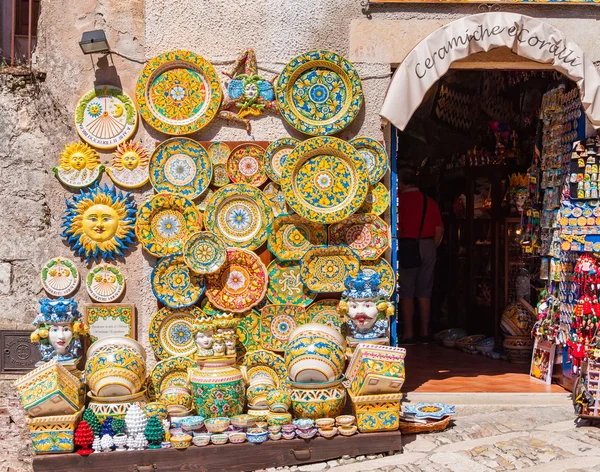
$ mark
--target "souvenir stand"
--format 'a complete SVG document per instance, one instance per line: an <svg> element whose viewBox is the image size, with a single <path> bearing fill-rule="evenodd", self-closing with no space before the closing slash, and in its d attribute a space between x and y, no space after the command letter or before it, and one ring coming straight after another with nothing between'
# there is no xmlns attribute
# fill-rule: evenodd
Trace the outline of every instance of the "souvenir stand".
<svg viewBox="0 0 600 472"><path fill-rule="evenodd" d="M225 91L211 63L189 51L169 51L149 61L140 74L134 99L112 86L98 86L80 99L75 112L76 129L83 141L66 145L55 176L74 193L66 202L62 235L78 258L98 264L81 277L75 261L56 257L43 266L41 282L49 297L42 299L31 338L44 356L40 366L17 382L35 450L34 470L103 470L116 462L130 468L153 465L157 470L180 470L182 463L201 463L204 470L249 470L333 459L345 454L356 455L401 450L399 426L404 422L424 423L443 421L444 428L453 412L444 405L418 405L415 411L400 413L405 350L390 346L389 320L394 314L395 272L383 256L393 240L389 226L381 217L390 204L390 191L381 180L389 169L387 152L377 140L362 136L346 141L330 136L344 129L357 115L363 102L362 83L353 65L333 51L309 51L291 60L273 84L257 74L255 53L245 50L229 73ZM125 290L136 290L110 260L125 257L135 244L157 259L149 279L158 305L148 329L150 353L136 339L134 306L117 302ZM250 127L249 116L278 112L291 126L309 136L305 141L285 136L275 141L201 142L185 137L220 117ZM151 153L132 140L138 121L138 113L149 125L168 136ZM143 187L148 181L157 193L137 205L126 189ZM80 277L94 304L79 307L76 298ZM96 149L114 149L113 166L102 166ZM96 183L105 170L116 186ZM82 343L89 334L90 345L84 357ZM260 455L252 449L262 443Z"/></svg>

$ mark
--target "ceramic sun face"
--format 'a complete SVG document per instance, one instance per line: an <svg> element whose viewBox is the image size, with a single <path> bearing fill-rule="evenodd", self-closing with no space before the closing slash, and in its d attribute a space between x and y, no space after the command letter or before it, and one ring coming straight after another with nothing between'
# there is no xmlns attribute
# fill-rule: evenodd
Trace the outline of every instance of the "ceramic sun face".
<svg viewBox="0 0 600 472"><path fill-rule="evenodd" d="M86 144L81 142L74 142L65 146L64 150L61 154L59 166L53 167L53 171L60 182L69 187L76 188L81 188L86 187L94 183L100 176L104 169L104 166L100 164L99 156L95 150Z"/></svg>
<svg viewBox="0 0 600 472"><path fill-rule="evenodd" d="M131 194L117 191L114 187L96 185L88 191L82 190L80 194L73 196L72 201L67 200L67 210L63 218L63 225L64 231L61 235L66 238L74 251L88 262L93 257L98 263L98 259L113 260L118 256L123 257L123 251L135 242L134 229L136 210Z"/></svg>
<svg viewBox="0 0 600 472"><path fill-rule="evenodd" d="M143 186L149 181L149 154L140 143L136 143L132 141L129 141L119 145L113 155L113 166L106 169L114 183L121 187L128 188L138 188Z"/></svg>

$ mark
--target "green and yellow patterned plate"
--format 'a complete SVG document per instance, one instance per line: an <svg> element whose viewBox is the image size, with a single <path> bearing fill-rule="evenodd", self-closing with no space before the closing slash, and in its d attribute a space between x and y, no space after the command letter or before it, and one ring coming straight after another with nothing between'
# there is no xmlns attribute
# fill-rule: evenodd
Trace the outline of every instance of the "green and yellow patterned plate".
<svg viewBox="0 0 600 472"><path fill-rule="evenodd" d="M384 176L388 169L388 155L383 145L374 139L369 137L357 137L349 141L349 142L362 156L367 166L370 182L371 184L375 184Z"/></svg>
<svg viewBox="0 0 600 472"><path fill-rule="evenodd" d="M286 158L296 145L301 142L297 139L289 137L277 139L270 144L265 151L264 162L265 169L270 179L279 184L282 168Z"/></svg>
<svg viewBox="0 0 600 472"><path fill-rule="evenodd" d="M183 256L185 262L192 271L199 274L206 274L216 272L224 263L226 259L226 246L223 240L213 233L205 231L192 234L184 243Z"/></svg>
<svg viewBox="0 0 600 472"><path fill-rule="evenodd" d="M236 328L236 333L238 338L238 342L242 344L246 353L253 351L262 349L260 337L260 323L261 313L254 309L245 312L245 316L241 319Z"/></svg>
<svg viewBox="0 0 600 472"><path fill-rule="evenodd" d="M313 303L306 309L306 316L310 323L325 324L339 331L340 331L344 322L344 318L337 311L337 307L339 303L339 299L324 299Z"/></svg>
<svg viewBox="0 0 600 472"><path fill-rule="evenodd" d="M347 276L355 277L358 273L359 267L359 259L355 252L346 246L329 246L327 247L317 247L309 250L302 258L302 264L301 275L304 282L309 289L319 292L341 292L345 289L344 282Z"/></svg>
<svg viewBox="0 0 600 472"><path fill-rule="evenodd" d="M329 135L339 132L350 124L358 114L363 102L363 92L360 77L352 64L344 58L334 52L325 50L314 50L302 54L291 60L284 68L278 79L276 86L276 100L282 115L291 126L308 135Z"/></svg>
<svg viewBox="0 0 600 472"><path fill-rule="evenodd" d="M280 381L280 385L282 389L288 389L290 385L289 381L287 368L286 368L284 359L280 356L272 352L263 349L250 352L247 353L242 364L246 367L246 371L248 371L252 368L262 366L268 367L275 371Z"/></svg>
<svg viewBox="0 0 600 472"><path fill-rule="evenodd" d="M183 196L171 194L158 194L146 201L138 211L135 226L135 234L145 250L155 256L159 257L182 252L184 242L188 236L202 230L202 214L192 202Z"/></svg>
<svg viewBox="0 0 600 472"><path fill-rule="evenodd" d="M288 304L277 304L275 305L266 305L261 310L260 331L262 336L260 336L262 348L268 350L278 352L284 352L287 345L289 336L296 327L306 323L305 307Z"/></svg>
<svg viewBox="0 0 600 472"><path fill-rule="evenodd" d="M158 193L172 193L181 195L192 200L201 195L211 183L213 170L211 161L207 152L199 143L189 138L182 137L168 139L156 147L150 159L149 172L151 184Z"/></svg>
<svg viewBox="0 0 600 472"><path fill-rule="evenodd" d="M208 298L204 298L201 303L200 306L204 313L209 316L212 317L218 316L223 314L224 313L220 310L216 309L210 302Z"/></svg>
<svg viewBox="0 0 600 472"><path fill-rule="evenodd" d="M357 211L357 213L372 213L378 215L383 214L387 209L390 203L390 194L388 190L382 182L378 182L377 184L370 186L362 206Z"/></svg>
<svg viewBox="0 0 600 472"><path fill-rule="evenodd" d="M266 198L259 189L248 184L230 184L216 191L206 206L206 211L203 216L206 228L221 237L227 245L253 250L261 246L267 240L267 230L273 220L271 208Z"/></svg>
<svg viewBox="0 0 600 472"><path fill-rule="evenodd" d="M231 183L231 181L227 172L227 167L226 163L220 163L216 164L213 164L213 185L217 187L222 187Z"/></svg>
<svg viewBox="0 0 600 472"><path fill-rule="evenodd" d="M309 222L305 220L297 215L283 215L278 217L274 220L269 232L268 241L268 247L272 254L282 261L299 261L309 249L318 246L323 246L327 245L328 238L326 225L322 224Z"/></svg>
<svg viewBox="0 0 600 472"><path fill-rule="evenodd" d="M327 224L342 221L358 210L365 200L369 185L369 177L365 161L354 147L344 141L337 138L324 136L309 139L299 144L287 157L282 172L280 183L287 202L298 215L310 221Z"/></svg>
<svg viewBox="0 0 600 472"><path fill-rule="evenodd" d="M162 391L170 387L188 387L188 368L196 367L196 363L188 357L182 356L178 356L165 359L160 361L153 367L149 376L149 389L153 392L155 396L159 396Z"/></svg>
<svg viewBox="0 0 600 472"><path fill-rule="evenodd" d="M177 50L162 54L150 60L141 71L136 88L136 98L139 111L143 119L156 130L171 135L187 135L205 127L218 113L222 97L222 91L219 78L213 66L202 57L192 52L181 50Z"/></svg>
<svg viewBox="0 0 600 472"><path fill-rule="evenodd" d="M269 265L267 269L269 274L269 284L267 288L267 297L273 304L307 306L313 301L317 294L306 287L303 282L300 274L301 268L299 261L285 261L273 260Z"/></svg>
<svg viewBox="0 0 600 472"><path fill-rule="evenodd" d="M177 356L190 356L196 351L196 347L194 335L194 325L198 319L204 315L201 309L195 306L177 309L163 308L157 311L150 322L149 329L149 342L157 358L162 359Z"/></svg>
<svg viewBox="0 0 600 472"><path fill-rule="evenodd" d="M283 193L278 185L272 182L268 183L263 190L263 193L269 202L273 213L273 217L277 217L283 214L287 214L289 210L286 203Z"/></svg>
<svg viewBox="0 0 600 472"><path fill-rule="evenodd" d="M392 267L387 260L382 257L373 261L361 261L360 265L360 269L368 273L377 272L380 277L380 288L391 295L394 291L396 282L396 277Z"/></svg>
<svg viewBox="0 0 600 472"><path fill-rule="evenodd" d="M214 142L209 145L207 151L213 164L226 164L231 151L230 147L224 142Z"/></svg>
<svg viewBox="0 0 600 472"><path fill-rule="evenodd" d="M376 215L372 214L354 214L344 221L329 226L329 242L332 246L339 245L345 245L354 251L359 256L361 260L374 260L381 256L389 246L391 237L389 225Z"/></svg>
<svg viewBox="0 0 600 472"><path fill-rule="evenodd" d="M227 161L227 172L229 177L233 183L249 184L257 187L262 185L267 179L267 175L264 164L265 151L261 146L254 144L243 144L233 149Z"/></svg>
<svg viewBox="0 0 600 472"><path fill-rule="evenodd" d="M180 308L192 305L198 301L205 289L205 285L203 277L192 272L186 264L182 255L172 255L161 258L153 269L151 277L151 284L153 292L158 300L168 307L173 308Z"/></svg>

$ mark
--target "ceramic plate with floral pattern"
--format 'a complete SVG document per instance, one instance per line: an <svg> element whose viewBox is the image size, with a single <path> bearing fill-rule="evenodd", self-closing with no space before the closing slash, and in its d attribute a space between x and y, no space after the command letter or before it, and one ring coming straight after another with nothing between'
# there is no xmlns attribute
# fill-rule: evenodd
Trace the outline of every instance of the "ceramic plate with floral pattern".
<svg viewBox="0 0 600 472"><path fill-rule="evenodd" d="M327 325L339 331L341 330L344 319L337 311L337 307L339 303L339 299L324 299L313 303L306 310L306 316L309 323L318 323Z"/></svg>
<svg viewBox="0 0 600 472"><path fill-rule="evenodd" d="M344 282L347 276L355 277L358 273L359 267L359 259L355 252L345 246L331 246L327 247L317 247L310 250L306 253L302 259L302 278L309 289L319 292L341 292L345 289Z"/></svg>
<svg viewBox="0 0 600 472"><path fill-rule="evenodd" d="M341 56L331 51L323 50L313 50L302 54L294 58L285 66L278 79L276 86L276 95L277 103L282 115L288 123L298 130L309 135L328 135L336 133L348 126L358 114L363 102L363 92L360 77L352 64Z"/></svg>
<svg viewBox="0 0 600 472"><path fill-rule="evenodd" d="M220 163L216 164L213 164L213 185L216 187L222 187L231 183L231 181L227 172L227 165L224 163Z"/></svg>
<svg viewBox="0 0 600 472"><path fill-rule="evenodd" d="M407 404L403 406L404 414L407 415L412 415L418 419L429 419L438 420L450 415L455 415L454 406L450 406L442 403L428 403L420 402L413 405Z"/></svg>
<svg viewBox="0 0 600 472"><path fill-rule="evenodd" d="M362 206L357 211L357 213L372 213L378 215L383 214L389 206L390 200L390 194L388 190L382 182L380 182L370 186Z"/></svg>
<svg viewBox="0 0 600 472"><path fill-rule="evenodd" d="M261 344L263 349L279 352L285 351L290 333L299 325L305 324L306 320L305 308L297 305L266 305L261 309L260 332Z"/></svg>
<svg viewBox="0 0 600 472"><path fill-rule="evenodd" d="M157 358L162 359L177 356L191 356L196 350L196 346L194 336L194 325L197 320L204 315L201 309L195 306L191 306L185 308L173 309L165 307L157 311L150 322L149 329L149 342Z"/></svg>
<svg viewBox="0 0 600 472"><path fill-rule="evenodd" d="M201 195L210 185L212 178L212 164L207 152L199 143L189 138L182 137L168 139L157 146L152 155L150 161L149 172L151 184L158 193L172 193L181 195L191 200Z"/></svg>
<svg viewBox="0 0 600 472"><path fill-rule="evenodd" d="M364 271L368 274L372 272L377 272L380 277L380 288L390 294L394 292L396 281L396 277L390 263L382 257L373 261L361 261L360 266L360 270Z"/></svg>
<svg viewBox="0 0 600 472"><path fill-rule="evenodd" d="M279 216L283 214L288 214L289 210L286 203L283 193L278 185L270 181L263 190L264 195L267 199L269 203L274 217Z"/></svg>
<svg viewBox="0 0 600 472"><path fill-rule="evenodd" d="M267 179L267 175L264 164L265 151L261 146L254 144L243 144L233 149L227 162L227 172L232 182L237 183L249 184L257 187L263 184Z"/></svg>
<svg viewBox="0 0 600 472"><path fill-rule="evenodd" d="M135 233L145 250L155 256L159 257L182 252L184 241L192 234L202 230L202 214L192 202L186 198L178 195L168 194L158 194L146 201L138 210L135 227Z"/></svg>
<svg viewBox="0 0 600 472"><path fill-rule="evenodd" d="M70 295L76 290L80 282L80 275L75 265L70 259L61 257L54 257L44 264L41 271L41 280L42 286L47 293L57 297Z"/></svg>
<svg viewBox="0 0 600 472"><path fill-rule="evenodd" d="M269 283L267 290L267 297L273 304L307 306L313 301L317 294L306 287L303 282L301 276L301 267L299 261L284 261L274 260L268 265Z"/></svg>
<svg viewBox="0 0 600 472"><path fill-rule="evenodd" d="M231 151L230 147L224 142L214 142L209 145L207 150L210 158L213 164L226 164Z"/></svg>
<svg viewBox="0 0 600 472"><path fill-rule="evenodd" d="M298 215L310 221L326 224L340 222L356 212L364 202L369 186L369 177L365 161L355 148L341 139L324 136L309 139L297 145L287 157L283 167L280 182L282 190L289 205Z"/></svg>
<svg viewBox="0 0 600 472"><path fill-rule="evenodd" d="M86 278L86 289L91 299L98 302L107 303L117 300L122 294L125 288L125 278L116 266L107 263L103 263L91 269Z"/></svg>
<svg viewBox="0 0 600 472"><path fill-rule="evenodd" d="M271 142L265 151L264 164L267 174L271 180L277 183L279 182L281 175L282 168L288 155L300 141L294 138L288 137L278 139L275 141Z"/></svg>
<svg viewBox="0 0 600 472"><path fill-rule="evenodd" d="M365 161L368 170L370 182L372 184L376 184L384 176L388 169L388 156L383 144L372 138L359 136L349 141L350 144L358 151Z"/></svg>
<svg viewBox="0 0 600 472"><path fill-rule="evenodd" d="M218 113L222 97L222 89L218 75L213 66L202 57L192 52L181 50L175 50L160 55L149 60L141 71L136 88L136 99L140 114L145 121L158 131L171 135L185 135L195 132L207 125Z"/></svg>
<svg viewBox="0 0 600 472"><path fill-rule="evenodd" d="M263 366L269 367L275 371L280 380L280 386L285 389L289 387L289 383L288 372L283 358L276 354L266 350L256 350L246 354L243 363L247 371L254 367Z"/></svg>
<svg viewBox="0 0 600 472"><path fill-rule="evenodd" d="M188 380L188 369L196 367L196 363L188 357L182 356L177 356L162 360L155 364L149 376L149 387L152 393L157 396L165 389L171 387L186 387L189 385Z"/></svg>
<svg viewBox="0 0 600 472"><path fill-rule="evenodd" d="M206 274L216 272L224 263L226 259L226 246L223 240L213 233L205 231L192 234L184 243L183 255L185 263L194 272L200 274Z"/></svg>
<svg viewBox="0 0 600 472"><path fill-rule="evenodd" d="M243 317L238 324L236 328L236 334L238 338L238 344L241 344L244 348L245 352L249 352L261 349L260 330L260 322L261 314L255 309L251 309L245 313Z"/></svg>
<svg viewBox="0 0 600 472"><path fill-rule="evenodd" d="M383 254L390 244L390 230L388 225L380 218L376 215L372 214L356 214L351 216L343 222L331 225L329 228L329 241L331 245L346 245L351 249L363 260L374 260Z"/></svg>
<svg viewBox="0 0 600 472"><path fill-rule="evenodd" d="M180 308L190 306L197 302L204 291L205 286L203 277L192 272L186 264L182 255L172 255L161 258L153 269L151 279L152 290L157 299L166 306L172 308Z"/></svg>
<svg viewBox="0 0 600 472"><path fill-rule="evenodd" d="M211 200L207 203L204 218L206 228L221 237L227 245L254 250L261 246L267 240L267 230L272 221L272 212L267 200L260 190L248 184L230 184L216 191Z"/></svg>
<svg viewBox="0 0 600 472"><path fill-rule="evenodd" d="M299 261L310 248L327 245L328 238L326 225L322 224L309 222L297 215L281 215L273 221L268 237L268 247L271 253L281 260L286 261Z"/></svg>
<svg viewBox="0 0 600 472"><path fill-rule="evenodd" d="M268 274L266 268L258 256L249 250L238 248L228 248L227 253L227 260L218 272L206 275L206 294L212 305L219 309L227 312L242 313L259 304L265 296L268 283Z"/></svg>

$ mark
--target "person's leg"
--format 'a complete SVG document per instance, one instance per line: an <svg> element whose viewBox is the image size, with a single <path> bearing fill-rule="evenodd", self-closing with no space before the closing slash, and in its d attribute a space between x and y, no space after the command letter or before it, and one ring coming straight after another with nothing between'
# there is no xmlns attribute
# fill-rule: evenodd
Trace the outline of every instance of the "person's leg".
<svg viewBox="0 0 600 472"><path fill-rule="evenodd" d="M408 269L399 268L399 286L400 302L402 313L403 326L400 337L400 342L412 341L414 337L413 323L414 311L415 284L417 278L418 268Z"/></svg>
<svg viewBox="0 0 600 472"><path fill-rule="evenodd" d="M433 287L434 272L436 259L436 247L433 239L420 240L420 249L422 264L420 267L415 284L415 295L418 299L420 320L420 334L422 339L427 340L429 333L429 325L431 305L431 298Z"/></svg>
<svg viewBox="0 0 600 472"><path fill-rule="evenodd" d="M429 334L430 305L430 298L420 297L418 300L420 320L420 335L423 337L427 337Z"/></svg>
<svg viewBox="0 0 600 472"><path fill-rule="evenodd" d="M414 310L414 298L407 298L401 300L403 320L403 338L408 339L414 338L413 324Z"/></svg>

